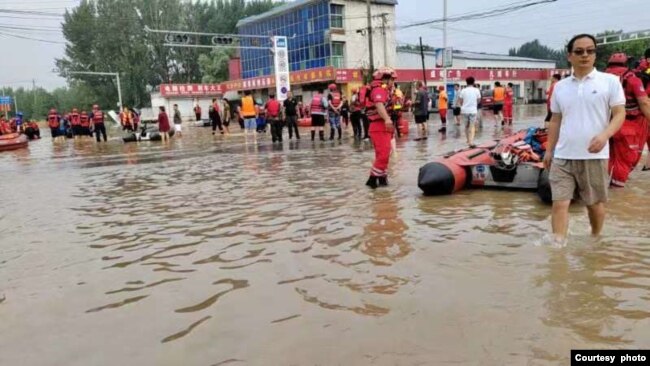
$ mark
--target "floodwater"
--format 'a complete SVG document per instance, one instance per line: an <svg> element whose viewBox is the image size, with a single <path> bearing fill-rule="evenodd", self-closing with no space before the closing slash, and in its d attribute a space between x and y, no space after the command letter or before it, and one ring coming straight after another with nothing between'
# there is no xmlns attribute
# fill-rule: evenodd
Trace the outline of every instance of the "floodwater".
<svg viewBox="0 0 650 366"><path fill-rule="evenodd" d="M157 142L124 145L115 134L106 146L87 141L54 146L48 138L31 143L28 150L0 153L2 200L0 215L0 365L568 365L571 348L650 348L650 233L647 209L650 204L650 173L635 172L627 189L612 191L604 239L591 242L584 206L572 206L571 240L565 249L537 244L550 227L550 209L529 192L467 191L448 197L423 197L416 184L419 166L465 143L453 130L441 138L434 123L427 142L401 140L390 170L390 187L372 191L363 186L374 154L367 144L308 141L304 130L302 142L273 147L268 136L257 144L245 144L242 135L213 138L207 129L186 127L184 136L165 145ZM544 106L518 109L515 130L540 122ZM485 141L503 133L488 119L476 140Z"/></svg>

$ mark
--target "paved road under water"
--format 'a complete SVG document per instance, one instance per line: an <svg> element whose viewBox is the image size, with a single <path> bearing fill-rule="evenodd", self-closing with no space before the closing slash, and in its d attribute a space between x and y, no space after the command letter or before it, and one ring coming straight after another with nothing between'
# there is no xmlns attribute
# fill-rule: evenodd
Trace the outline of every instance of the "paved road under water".
<svg viewBox="0 0 650 366"><path fill-rule="evenodd" d="M30 144L29 150L1 153L3 203L0 213L0 365L16 365L552 365L568 364L570 348L650 348L650 228L648 224L650 173L634 172L628 188L613 192L604 239L590 242L584 206L572 206L571 242L563 249L536 244L550 227L550 210L531 192L467 191L448 197L423 197L416 184L418 168L433 158L465 143L452 129L445 138L434 132L427 142L399 141L389 188L372 191L363 186L374 153L366 144L306 141L273 148L268 137L258 144L244 144L242 136L212 137L205 128L185 128L185 136L170 143L124 144L115 138L104 146L88 141L54 146L47 138ZM539 123L544 107L518 110L516 129ZM487 120L477 139L484 142L503 133Z"/></svg>

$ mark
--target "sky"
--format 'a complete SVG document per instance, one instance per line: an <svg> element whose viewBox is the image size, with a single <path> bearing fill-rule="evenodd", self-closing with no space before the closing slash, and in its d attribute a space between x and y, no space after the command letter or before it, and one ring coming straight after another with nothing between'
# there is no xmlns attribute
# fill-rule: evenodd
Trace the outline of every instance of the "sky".
<svg viewBox="0 0 650 366"><path fill-rule="evenodd" d="M647 0L558 0L553 3L539 5L496 17L459 21L448 24L448 46L461 50L492 53L507 53L509 49L538 38L542 43L554 48L563 47L567 39L578 33L595 33L610 29L629 31L648 30L647 18L638 14L647 12ZM80 0L0 0L0 48L4 51L0 61L0 86L23 87L31 88L33 84L50 90L65 85L66 81L52 72L55 59L63 57L65 46L60 27L63 12L77 5ZM420 21L441 19L443 15L443 0L400 0L396 10L396 38L399 43L417 44L420 36L426 44L436 47L442 47L442 31L439 24L402 29L405 25ZM511 4L533 2L537 0L448 0L448 17L494 9ZM29 10L62 15L57 16L11 13L17 10ZM19 38L20 37L35 38L39 40Z"/></svg>

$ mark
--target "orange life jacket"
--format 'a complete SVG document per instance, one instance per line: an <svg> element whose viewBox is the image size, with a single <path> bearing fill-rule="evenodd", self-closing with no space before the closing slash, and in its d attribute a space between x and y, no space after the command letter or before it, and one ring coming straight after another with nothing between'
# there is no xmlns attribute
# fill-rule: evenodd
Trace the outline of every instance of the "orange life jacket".
<svg viewBox="0 0 650 366"><path fill-rule="evenodd" d="M57 129L60 127L60 122L57 114L55 113L50 113L52 114L48 114L48 125L50 128Z"/></svg>
<svg viewBox="0 0 650 366"><path fill-rule="evenodd" d="M74 112L70 114L70 121L71 125L76 126L80 125L81 123L80 118L80 114L76 112Z"/></svg>
<svg viewBox="0 0 650 366"><path fill-rule="evenodd" d="M322 104L322 94L318 94L313 97L313 98L310 105L310 113L313 114L323 114L326 112L325 111Z"/></svg>
<svg viewBox="0 0 650 366"><path fill-rule="evenodd" d="M90 123L89 121L88 114L86 113L81 113L80 118L80 123L82 127L89 127Z"/></svg>

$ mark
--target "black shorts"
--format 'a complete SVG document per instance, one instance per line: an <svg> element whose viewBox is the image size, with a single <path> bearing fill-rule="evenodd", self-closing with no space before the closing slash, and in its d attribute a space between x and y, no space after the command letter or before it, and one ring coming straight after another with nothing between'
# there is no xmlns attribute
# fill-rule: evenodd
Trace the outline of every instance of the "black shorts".
<svg viewBox="0 0 650 366"><path fill-rule="evenodd" d="M503 109L503 104L497 103L495 103L492 108L493 108L493 111L495 114L501 112Z"/></svg>
<svg viewBox="0 0 650 366"><path fill-rule="evenodd" d="M88 136L92 136L92 134L90 130L90 127L81 127L81 135Z"/></svg>
<svg viewBox="0 0 650 366"><path fill-rule="evenodd" d="M454 107L453 110L453 115L456 116L460 116L461 112L461 108L459 107Z"/></svg>
<svg viewBox="0 0 650 366"><path fill-rule="evenodd" d="M325 124L325 117L324 115L312 114L311 119L312 117L312 127L323 127Z"/></svg>
<svg viewBox="0 0 650 366"><path fill-rule="evenodd" d="M57 128L50 128L51 132L51 134L52 138L55 138L59 136L60 135L58 126Z"/></svg>
<svg viewBox="0 0 650 366"><path fill-rule="evenodd" d="M79 125L73 125L72 127L72 131L74 136L81 136L83 132L82 127Z"/></svg>
<svg viewBox="0 0 650 366"><path fill-rule="evenodd" d="M424 116L417 116L416 114L415 119L415 123L418 124L425 123L427 120L428 119L426 115Z"/></svg>

